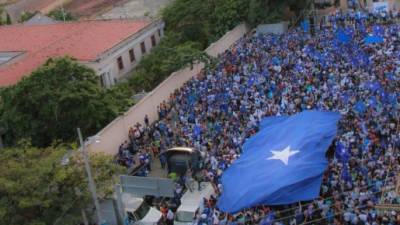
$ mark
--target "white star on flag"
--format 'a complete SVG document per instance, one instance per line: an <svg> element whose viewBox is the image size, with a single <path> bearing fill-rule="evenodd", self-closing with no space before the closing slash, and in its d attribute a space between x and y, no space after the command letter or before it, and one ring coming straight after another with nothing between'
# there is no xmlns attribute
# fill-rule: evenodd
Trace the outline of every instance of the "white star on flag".
<svg viewBox="0 0 400 225"><path fill-rule="evenodd" d="M288 165L289 157L294 155L300 152L297 150L292 150L291 152L290 145L284 149L280 151L276 151L272 150L271 153L274 155L266 159L270 160L275 159L280 160L286 165Z"/></svg>

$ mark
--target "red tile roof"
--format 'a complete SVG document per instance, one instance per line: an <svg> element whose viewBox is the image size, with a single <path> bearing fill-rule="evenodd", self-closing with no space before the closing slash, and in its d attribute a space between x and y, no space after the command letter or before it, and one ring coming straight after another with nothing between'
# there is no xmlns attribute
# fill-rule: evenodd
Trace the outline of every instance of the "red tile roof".
<svg viewBox="0 0 400 225"><path fill-rule="evenodd" d="M145 27L150 23L147 21L119 20L110 20L108 21L87 21L67 23L61 23L46 25L22 25L0 26L0 52L25 52L25 54L14 59L7 63L0 66L0 86L8 86L16 83L25 76L28 75L35 69L44 63L49 57L69 55L80 61L88 61L95 60L98 55L104 52Z"/></svg>

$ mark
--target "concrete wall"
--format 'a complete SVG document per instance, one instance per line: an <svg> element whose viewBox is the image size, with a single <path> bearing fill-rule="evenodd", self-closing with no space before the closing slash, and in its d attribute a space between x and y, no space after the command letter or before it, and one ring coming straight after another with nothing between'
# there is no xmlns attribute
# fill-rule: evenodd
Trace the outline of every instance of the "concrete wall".
<svg viewBox="0 0 400 225"><path fill-rule="evenodd" d="M263 33L261 34L267 33L282 34L288 30L288 23L286 22L279 22L281 23L269 24L262 24L257 26L256 31L258 33Z"/></svg>
<svg viewBox="0 0 400 225"><path fill-rule="evenodd" d="M124 141L128 139L128 132L129 128L138 122L142 124L145 115L147 114L151 122L155 121L158 117L157 112L157 106L163 101L169 99L170 94L200 72L205 66L201 63L193 65L193 68L188 67L173 73L150 93L121 116L118 117L104 128L97 134L95 136L96 142L93 137L86 143L88 147L89 151L100 152L113 155L117 153L119 145ZM211 44L205 51L212 56L216 56L224 52L234 43L248 32L248 28L242 24L230 31L215 43Z"/></svg>
<svg viewBox="0 0 400 225"><path fill-rule="evenodd" d="M340 0L340 9L343 10L347 10L348 8L348 0Z"/></svg>
<svg viewBox="0 0 400 225"><path fill-rule="evenodd" d="M99 56L97 60L93 62L84 62L82 63L94 69L99 76L103 75L103 79L108 81L106 83L106 87L112 86L115 82L125 78L138 64L140 60L144 55L141 51L141 43L144 42L146 47L146 55L153 48L150 37L154 35L157 44L159 43L163 35L163 31L165 24L160 21L153 23L141 31L127 39L115 46L111 49ZM118 66L117 60L120 56L122 59L124 68L121 71ZM129 54L130 49L134 50L135 57L135 61L131 62ZM159 35L158 30L160 30L161 36ZM104 76L110 76L106 79Z"/></svg>

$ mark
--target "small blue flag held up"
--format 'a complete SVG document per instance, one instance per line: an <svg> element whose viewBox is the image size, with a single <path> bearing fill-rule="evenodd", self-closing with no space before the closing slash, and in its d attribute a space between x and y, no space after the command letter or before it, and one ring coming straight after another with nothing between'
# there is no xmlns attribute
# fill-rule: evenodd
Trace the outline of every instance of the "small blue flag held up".
<svg viewBox="0 0 400 225"><path fill-rule="evenodd" d="M315 111L305 111L294 116L280 117L267 117L260 124L260 131L243 144L243 154L222 175L223 192L217 203L218 208L225 212L234 213L243 209L259 205L280 205L315 199L319 194L323 174L328 164L325 154L337 132L337 123L340 118L340 113Z"/></svg>
<svg viewBox="0 0 400 225"><path fill-rule="evenodd" d="M351 36L347 34L341 29L339 29L336 34L336 36L337 40L338 40L343 43L349 43L351 39Z"/></svg>
<svg viewBox="0 0 400 225"><path fill-rule="evenodd" d="M365 102L359 101L355 104L354 108L357 112L362 114L365 113L366 109L366 107L364 103Z"/></svg>
<svg viewBox="0 0 400 225"><path fill-rule="evenodd" d="M193 130L193 136L196 138L200 136L201 134L201 127L199 125L195 125L194 129Z"/></svg>
<svg viewBox="0 0 400 225"><path fill-rule="evenodd" d="M368 37L364 38L364 43L367 44L381 43L385 42L384 41L383 37L377 36L366 36Z"/></svg>
<svg viewBox="0 0 400 225"><path fill-rule="evenodd" d="M347 182L352 182L352 178L349 172L348 166L346 164L342 169L341 177L342 179L343 180Z"/></svg>
<svg viewBox="0 0 400 225"><path fill-rule="evenodd" d="M384 36L385 31L383 27L379 25L374 25L372 29L374 37L375 36L380 36L380 37Z"/></svg>
<svg viewBox="0 0 400 225"><path fill-rule="evenodd" d="M335 157L343 164L348 162L350 158L350 155L347 149L341 142L337 142L337 143L335 151Z"/></svg>
<svg viewBox="0 0 400 225"><path fill-rule="evenodd" d="M362 34L366 33L366 29L365 25L361 22L358 28L359 32Z"/></svg>
<svg viewBox="0 0 400 225"><path fill-rule="evenodd" d="M309 32L309 22L307 20L303 20L301 23L301 26L304 32L307 32L305 33Z"/></svg>

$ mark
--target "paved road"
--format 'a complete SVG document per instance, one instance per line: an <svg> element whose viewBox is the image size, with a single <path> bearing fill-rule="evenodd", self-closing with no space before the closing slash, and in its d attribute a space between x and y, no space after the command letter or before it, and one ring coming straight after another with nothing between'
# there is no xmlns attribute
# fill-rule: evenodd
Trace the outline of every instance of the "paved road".
<svg viewBox="0 0 400 225"><path fill-rule="evenodd" d="M153 177L166 178L168 174L166 169L162 169L161 166L160 162L158 158L154 158L151 163L151 167L152 169L150 173L149 174L150 177Z"/></svg>

